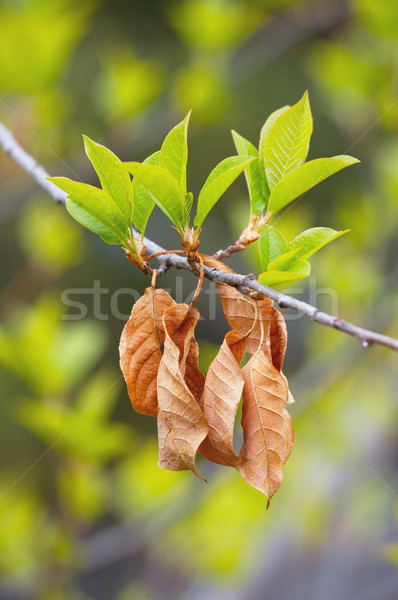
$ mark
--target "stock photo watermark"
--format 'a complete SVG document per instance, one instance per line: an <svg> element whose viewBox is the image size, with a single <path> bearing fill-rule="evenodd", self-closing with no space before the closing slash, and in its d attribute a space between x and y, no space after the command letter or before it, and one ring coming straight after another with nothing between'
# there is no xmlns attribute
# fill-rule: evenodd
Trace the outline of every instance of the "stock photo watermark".
<svg viewBox="0 0 398 600"><path fill-rule="evenodd" d="M125 287L112 290L107 287L103 287L100 280L93 280L91 287L83 287L67 288L61 292L61 301L68 310L61 318L66 321L78 321L90 316L100 321L119 320L125 322L130 316L130 312L122 312L121 305L125 306L127 300L131 308L138 301L143 292L131 287ZM316 276L311 276L306 281L306 287L284 288L285 293L300 299L304 299L314 306L318 306L320 302L333 315L338 316L338 295L335 289L328 287L318 287ZM202 304L204 296L208 304L206 320L216 320L220 314L220 307L217 289L215 284L211 283L208 287L201 292ZM190 303L194 292L192 291L187 295L183 285L183 277L177 275L174 288L162 288L167 292L171 294L177 303ZM285 316L285 320L292 321L300 319L304 316L296 311L289 311Z"/></svg>

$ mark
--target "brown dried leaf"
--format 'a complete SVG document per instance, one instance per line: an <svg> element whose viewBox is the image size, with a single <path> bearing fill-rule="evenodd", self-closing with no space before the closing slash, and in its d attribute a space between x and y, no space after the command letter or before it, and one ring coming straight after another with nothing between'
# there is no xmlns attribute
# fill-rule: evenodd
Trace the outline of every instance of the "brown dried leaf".
<svg viewBox="0 0 398 600"><path fill-rule="evenodd" d="M219 464L236 467L238 463L238 458L234 451L233 444L233 436L235 419L242 393L244 382L239 366L246 351L246 340L238 331L230 331L226 335L223 343L216 357L210 366L206 378L205 386L201 402L201 406L209 425L209 432L199 449L200 453L208 459Z"/></svg>
<svg viewBox="0 0 398 600"><path fill-rule="evenodd" d="M165 311L163 318L165 334L164 353L159 365L158 378L158 400L159 404L158 419L159 454L159 467L172 470L182 470L189 469L199 476L195 466L195 457L199 446L208 433L208 425L193 392L188 388L187 381L199 385L200 378L197 363L197 347L194 342L194 330L199 317L199 312L195 309L191 309L185 304L176 304Z"/></svg>
<svg viewBox="0 0 398 600"><path fill-rule="evenodd" d="M272 364L264 350L258 350L241 371L245 382L243 392L242 425L244 436L244 441L239 456L239 470L245 480L251 485L266 495L269 501L278 489L283 479L283 466L290 454L293 446L294 435L291 417L285 408L288 400L288 389L285 379Z"/></svg>
<svg viewBox="0 0 398 600"><path fill-rule="evenodd" d="M264 331L263 342L263 350L270 352L269 332L273 316L272 307L272 301L266 297L257 301L247 296L242 295L238 290L226 284L216 284L222 303L224 314L231 329L239 331L242 335L246 335L252 328L255 320L257 321L247 340L247 350L250 354L254 354L257 350L259 346L261 337L261 320Z"/></svg>
<svg viewBox="0 0 398 600"><path fill-rule="evenodd" d="M263 349L271 352L272 360L275 367L280 371L282 367L287 344L287 333L286 324L283 316L277 309L272 306L272 300L263 296L259 301L243 295L234 287L221 283L217 285L226 319L232 329L240 332L244 335L250 330L256 317L256 303L259 317L263 322L264 328L264 338ZM251 355L256 352L260 343L261 331L260 323L257 323L249 337L247 350ZM223 272L235 272L220 261L210 256L203 255L204 263L211 268L215 268Z"/></svg>
<svg viewBox="0 0 398 600"><path fill-rule="evenodd" d="M272 363L281 372L287 345L287 331L285 319L281 313L275 308L271 306L268 310L270 317L270 332L269 330L270 339Z"/></svg>
<svg viewBox="0 0 398 600"><path fill-rule="evenodd" d="M121 369L125 378L130 399L134 409L138 412L152 416L157 416L157 374L162 354L165 336L162 318L166 309L176 304L170 295L162 289L147 288L144 294L133 306L130 318L125 325L121 336L119 348Z"/></svg>
<svg viewBox="0 0 398 600"><path fill-rule="evenodd" d="M205 383L205 377L199 369L199 346L194 337L192 337L185 364L185 374L184 378L185 382L198 403L199 403L202 396Z"/></svg>

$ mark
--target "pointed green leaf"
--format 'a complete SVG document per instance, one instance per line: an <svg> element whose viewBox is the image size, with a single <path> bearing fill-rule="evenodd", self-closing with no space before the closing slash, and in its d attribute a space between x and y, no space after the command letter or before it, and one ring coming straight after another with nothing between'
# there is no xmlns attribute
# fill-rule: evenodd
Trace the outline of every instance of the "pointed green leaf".
<svg viewBox="0 0 398 600"><path fill-rule="evenodd" d="M161 209L177 228L183 227L185 223L185 193L175 178L169 171L162 167L150 164L146 164L135 162L127 162L123 163L127 170L143 184L152 195L155 201Z"/></svg>
<svg viewBox="0 0 398 600"><path fill-rule="evenodd" d="M135 177L132 184L133 194L133 210L132 221L137 230L144 236L148 220L155 204L155 199L149 190ZM157 151L144 160L143 164L159 165L160 151Z"/></svg>
<svg viewBox="0 0 398 600"><path fill-rule="evenodd" d="M106 225L94 216L80 204L72 200L69 195L66 199L66 207L69 213L75 220L88 229L97 234L107 243L116 245L121 243L121 239L114 234Z"/></svg>
<svg viewBox="0 0 398 600"><path fill-rule="evenodd" d="M277 270L265 272L259 275L258 281L262 284L268 286L275 286L280 284L284 284L308 277L311 271L311 267L309 263L303 260L299 260L291 266L288 270L282 271Z"/></svg>
<svg viewBox="0 0 398 600"><path fill-rule="evenodd" d="M271 191L278 182L303 163L307 157L310 139L312 132L312 117L307 93L306 91L301 100L296 104L278 116L278 117L268 133L264 149L264 157L267 181Z"/></svg>
<svg viewBox="0 0 398 600"><path fill-rule="evenodd" d="M278 270L283 271L289 269L300 257L300 253L301 249L299 246L298 248L292 249L285 252L269 263L267 270L271 271L274 270Z"/></svg>
<svg viewBox="0 0 398 600"><path fill-rule="evenodd" d="M228 187L232 184L239 175L249 164L255 160L255 157L233 156L225 159L218 164L212 171L206 181L199 194L198 200L197 213L194 222L195 226L200 227L209 212Z"/></svg>
<svg viewBox="0 0 398 600"><path fill-rule="evenodd" d="M276 121L279 117L281 115L289 109L291 105L287 105L280 108L271 113L265 122L260 132L259 149L259 156L264 159L264 154L266 142L270 131Z"/></svg>
<svg viewBox="0 0 398 600"><path fill-rule="evenodd" d="M306 230L294 238L289 244L289 250L299 249L298 258L307 259L327 244L350 231L349 229L341 231L337 231L331 228L317 227Z"/></svg>
<svg viewBox="0 0 398 600"><path fill-rule="evenodd" d="M239 155L252 156L256 158L248 167L244 172L249 192L251 207L251 212L255 214L260 214L266 206L266 199L263 193L261 180L260 165L258 158L258 152L254 145L236 132L232 130L232 134L236 149Z"/></svg>
<svg viewBox="0 0 398 600"><path fill-rule="evenodd" d="M186 168L188 155L187 138L188 125L191 112L191 110L182 122L175 126L167 135L162 145L160 153L160 166L167 169L175 178L185 193L187 188L186 179Z"/></svg>
<svg viewBox="0 0 398 600"><path fill-rule="evenodd" d="M190 192L186 194L185 199L185 209L186 219L186 223L189 227L190 220L190 216L192 208L193 202L193 194Z"/></svg>
<svg viewBox="0 0 398 600"><path fill-rule="evenodd" d="M272 226L265 225L260 234L259 247L260 256L262 267L265 272L268 268L268 264L282 254L287 251L288 245L286 240L282 234Z"/></svg>
<svg viewBox="0 0 398 600"><path fill-rule="evenodd" d="M267 119L264 124L260 132L259 149L260 177L260 182L263 195L266 201L267 201L269 197L270 191L266 176L265 167L264 154L265 146L268 136L269 132L279 116L289 109L291 105L287 105L278 109L272 113Z"/></svg>
<svg viewBox="0 0 398 600"><path fill-rule="evenodd" d="M275 214L285 206L308 190L335 173L346 167L359 162L358 160L350 156L341 155L329 158L316 159L308 162L302 165L288 175L274 187L271 192L267 208L269 212Z"/></svg>
<svg viewBox="0 0 398 600"><path fill-rule="evenodd" d="M106 147L95 142L86 136L83 136L86 153L92 164L99 178L103 190L110 194L119 208L128 227L131 225L132 215L132 184L129 176L118 157Z"/></svg>
<svg viewBox="0 0 398 600"><path fill-rule="evenodd" d="M105 191L84 183L76 182L64 177L47 178L69 194L66 203L67 209L74 218L83 225L95 233L99 234L106 242L111 244L122 243L129 237L128 228L124 220L119 208L111 196Z"/></svg>

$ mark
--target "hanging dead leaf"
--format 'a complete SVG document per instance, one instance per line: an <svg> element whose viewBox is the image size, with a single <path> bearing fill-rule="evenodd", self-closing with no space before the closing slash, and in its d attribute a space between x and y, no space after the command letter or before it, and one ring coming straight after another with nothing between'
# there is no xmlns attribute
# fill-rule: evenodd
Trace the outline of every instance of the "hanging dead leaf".
<svg viewBox="0 0 398 600"><path fill-rule="evenodd" d="M164 311L163 322L165 333L164 353L160 362L157 381L159 410L158 414L159 464L161 468L173 470L182 470L189 469L199 476L195 464L195 457L199 446L208 433L208 425L195 396L186 383L195 382L195 386L199 386L200 376L195 372L197 367L197 346L193 345L194 337L194 330L200 314L196 309L192 309L185 304L177 304ZM194 392L198 393L199 387Z"/></svg>
<svg viewBox="0 0 398 600"><path fill-rule="evenodd" d="M270 324L270 329L269 333L270 337L271 355L273 365L281 372L287 345L287 331L285 319L281 313L274 307L271 306L265 310L269 312Z"/></svg>
<svg viewBox="0 0 398 600"><path fill-rule="evenodd" d="M128 393L134 409L138 412L152 416L157 416L157 373L162 355L165 336L162 318L166 309L174 305L174 301L168 293L161 289L147 288L144 294L134 305L129 319L125 325L121 336L119 348L120 356L120 366L127 384Z"/></svg>
<svg viewBox="0 0 398 600"><path fill-rule="evenodd" d="M257 350L260 343L261 334L260 319L262 322L262 326L264 330L263 343L263 349L271 353L269 334L273 313L268 309L272 309L272 301L266 298L257 301L249 297L242 294L236 289L226 284L216 284L222 303L224 314L228 323L232 329L238 331L244 336L252 329L247 341L247 350L250 354L254 354ZM258 321L253 326L254 321Z"/></svg>
<svg viewBox="0 0 398 600"><path fill-rule="evenodd" d="M264 296L256 300L248 296L244 296L235 288L226 284L217 284L218 291L222 302L224 314L231 328L239 331L244 335L253 328L248 338L247 350L250 354L254 354L259 346L261 335L260 321L253 327L253 319L261 320L264 332L263 350L267 352L271 359L274 366L281 372L287 345L287 331L285 319L278 309L272 306L272 301ZM220 261L210 256L202 255L204 259L204 264L211 268L215 268L223 272L235 272ZM287 405L294 403L294 398L289 390ZM282 374L287 382L286 377Z"/></svg>
<svg viewBox="0 0 398 600"><path fill-rule="evenodd" d="M185 382L198 403L199 403L202 396L205 383L205 378L199 367L199 347L194 337L192 337L185 364L185 374L184 378Z"/></svg>
<svg viewBox="0 0 398 600"><path fill-rule="evenodd" d="M251 485L265 494L269 501L278 489L283 479L283 467L292 450L294 435L292 421L290 416L285 407L288 401L288 389L285 379L272 364L264 350L258 350L241 371L244 379L242 418L244 441L239 456L239 470L245 480Z"/></svg>
<svg viewBox="0 0 398 600"><path fill-rule="evenodd" d="M206 377L205 386L201 402L202 410L209 424L209 431L208 435L199 448L200 453L208 459L219 464L237 467L238 459L233 447L233 437L235 420L243 388L244 382L239 366L246 351L246 340L238 331L230 331L226 335L223 343L216 357L210 366Z"/></svg>

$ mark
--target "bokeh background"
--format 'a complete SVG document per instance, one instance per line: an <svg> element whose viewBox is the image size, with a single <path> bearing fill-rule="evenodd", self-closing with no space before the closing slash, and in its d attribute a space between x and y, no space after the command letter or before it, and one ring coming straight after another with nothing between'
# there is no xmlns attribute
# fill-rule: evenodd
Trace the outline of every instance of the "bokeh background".
<svg viewBox="0 0 398 600"><path fill-rule="evenodd" d="M81 600L199 599L204 600L391 600L398 597L397 355L384 348L362 348L358 341L287 313L289 341L285 370L297 403L291 407L296 432L295 447L285 469L285 480L267 512L265 497L245 484L235 471L199 461L199 470L210 480L207 485L189 473L164 472L157 468L156 420L133 413L118 366L118 340L133 300L126 288L142 293L149 281L126 261L119 248L108 246L74 222L62 207L55 204L3 153L0 157L0 387L0 599ZM398 337L398 6L396 0L198 0L154 1L1 0L0 5L0 119L52 175L64 175L96 184L95 174L83 152L82 133L110 147L122 160L142 160L159 147L167 131L193 108L189 138L189 187L196 193L213 166L224 157L235 153L230 132L231 127L256 143L261 125L272 110L296 102L308 88L315 124L309 158L350 153L362 162L316 187L277 223L288 239L311 225L353 230L311 260L316 279L287 288L305 300L316 285L318 306L332 311L330 292L337 298L340 317ZM210 254L234 241L248 220L248 203L243 176L222 199L207 221L200 249ZM218 306L215 321L201 320L198 329L203 370L209 365L228 327ZM147 234L167 248L175 248L179 238L156 208ZM193 275L169 272L160 283L182 299L197 285ZM240 272L260 272L255 246L228 261ZM81 320L64 320L78 311L63 302L63 291L73 288L73 298L86 304L88 314ZM208 282L198 304L204 318L210 314ZM101 297L86 292L101 285Z"/></svg>

